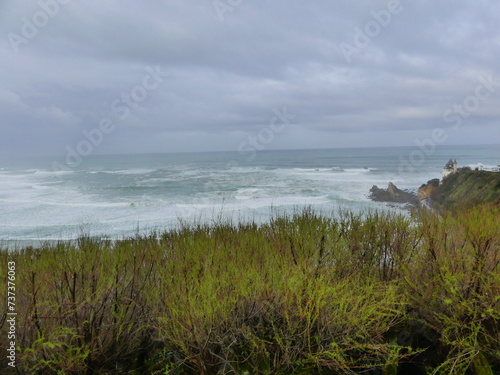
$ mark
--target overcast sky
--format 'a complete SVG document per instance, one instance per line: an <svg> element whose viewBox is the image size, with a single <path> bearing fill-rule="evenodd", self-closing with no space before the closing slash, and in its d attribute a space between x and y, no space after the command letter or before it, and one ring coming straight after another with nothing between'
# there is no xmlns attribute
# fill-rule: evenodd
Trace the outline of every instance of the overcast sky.
<svg viewBox="0 0 500 375"><path fill-rule="evenodd" d="M107 0L68 0L16 1L0 0L1 61L0 78L0 155L64 155L69 147L75 149L93 133L93 153L162 152L236 150L253 136L267 149L384 146L410 146L432 137L434 128L443 128L446 140L441 136L440 144L493 144L500 140L500 3L496 0L333 0L216 0L159 0L129 1ZM285 122L275 114L286 112ZM97 130L103 122L105 132Z"/></svg>

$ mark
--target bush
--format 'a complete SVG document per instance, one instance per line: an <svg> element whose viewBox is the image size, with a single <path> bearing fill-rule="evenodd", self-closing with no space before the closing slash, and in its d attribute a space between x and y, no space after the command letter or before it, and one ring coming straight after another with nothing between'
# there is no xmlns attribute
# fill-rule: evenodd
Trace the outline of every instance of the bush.
<svg viewBox="0 0 500 375"><path fill-rule="evenodd" d="M116 241L82 237L76 245L67 243L49 244L39 249L28 248L13 252L0 251L3 265L9 259L17 262L17 307L19 314L18 360L20 372L35 374L300 374L380 374L417 373L490 374L500 366L498 323L500 319L500 235L498 227L499 208L479 205L472 209L441 215L426 211L414 219L405 216L374 211L361 214L342 211L331 217L320 215L309 209L275 217L267 224L234 224L220 221L210 225L185 225L174 230ZM0 321L1 336L6 337L5 313ZM6 282L6 269L1 269L0 278ZM5 301L5 289L0 296Z"/></svg>

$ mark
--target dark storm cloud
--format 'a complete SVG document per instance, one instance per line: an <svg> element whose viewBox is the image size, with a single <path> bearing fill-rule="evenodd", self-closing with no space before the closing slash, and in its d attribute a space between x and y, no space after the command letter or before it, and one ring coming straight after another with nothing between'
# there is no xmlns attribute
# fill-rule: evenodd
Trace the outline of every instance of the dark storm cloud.
<svg viewBox="0 0 500 375"><path fill-rule="evenodd" d="M274 109L286 106L296 117L275 147L324 147L330 137L333 145L355 146L384 145L391 136L406 144L436 127L450 127L442 115L456 103L461 104L474 93L481 78L493 77L499 83L500 31L497 26L500 15L500 4L494 1L396 1L289 1L285 2L188 0L144 2L43 0L37 3L1 2L0 11L2 68L0 72L0 154L23 153L63 154L66 146L81 140L83 129L95 129L103 118L112 118L117 126L96 152L167 151L218 149L237 150L238 139L267 125ZM500 88L499 84L487 99L463 115L463 127L455 133L454 142L490 143L498 133L497 119L500 114ZM116 110L147 75L146 69L158 67L169 75L144 100L130 108L130 114L121 119ZM347 57L345 45L352 49Z"/></svg>

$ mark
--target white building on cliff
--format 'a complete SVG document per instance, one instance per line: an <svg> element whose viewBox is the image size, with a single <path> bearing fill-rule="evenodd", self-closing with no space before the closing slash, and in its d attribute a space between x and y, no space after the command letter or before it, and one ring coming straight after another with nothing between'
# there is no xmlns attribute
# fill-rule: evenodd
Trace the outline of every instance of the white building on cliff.
<svg viewBox="0 0 500 375"><path fill-rule="evenodd" d="M456 159L454 161L451 159L450 159L443 169L443 178L445 178L449 175L457 172L458 171L458 167Z"/></svg>

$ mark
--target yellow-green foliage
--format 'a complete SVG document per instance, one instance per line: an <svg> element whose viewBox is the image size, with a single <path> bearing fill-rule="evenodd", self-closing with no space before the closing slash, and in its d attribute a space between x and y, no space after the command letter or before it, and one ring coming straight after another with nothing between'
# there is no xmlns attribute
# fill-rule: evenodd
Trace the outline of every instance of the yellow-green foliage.
<svg viewBox="0 0 500 375"><path fill-rule="evenodd" d="M432 192L432 200L440 206L447 208L454 208L464 206L468 206L487 203L493 205L500 205L500 172L479 171L462 168L456 173L450 175L445 178L440 186Z"/></svg>
<svg viewBox="0 0 500 375"><path fill-rule="evenodd" d="M276 217L266 224L232 224L222 220L213 224L182 225L179 229L114 242L84 237L75 245L64 243L13 252L0 251L1 264L14 259L17 271L18 361L20 370L30 374L360 374L393 374L414 371L441 374L491 374L500 364L500 297L500 241L498 208L477 207L462 212L440 216L426 212L413 219L390 213L370 212L359 214L343 211L331 217L317 214L309 209ZM1 337L6 337L7 324L4 317L0 319ZM1 267L0 279L6 282L6 267ZM5 301L5 289L0 296Z"/></svg>

